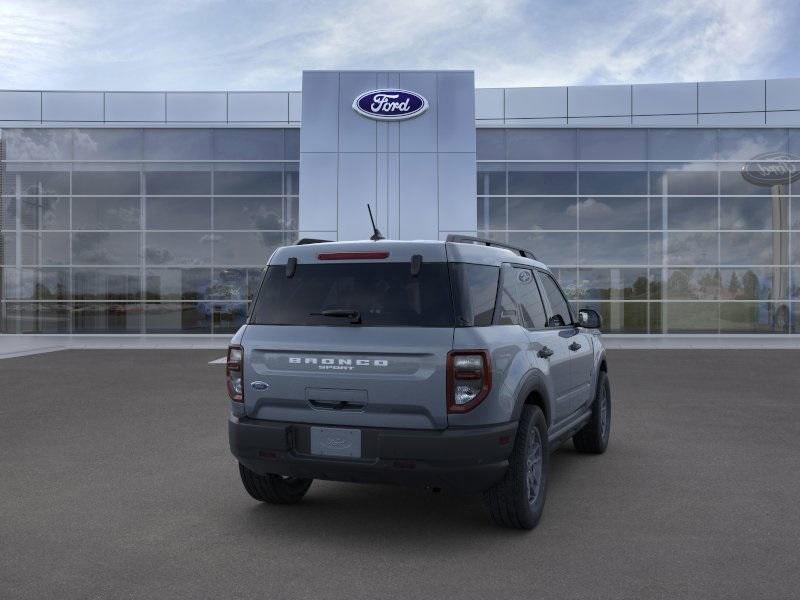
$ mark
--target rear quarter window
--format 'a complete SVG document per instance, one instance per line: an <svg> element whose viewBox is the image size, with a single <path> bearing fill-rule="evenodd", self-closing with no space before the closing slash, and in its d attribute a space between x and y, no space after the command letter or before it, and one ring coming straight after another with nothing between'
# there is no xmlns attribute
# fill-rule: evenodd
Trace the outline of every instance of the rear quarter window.
<svg viewBox="0 0 800 600"><path fill-rule="evenodd" d="M493 266L464 263L450 263L450 276L453 293L454 307L457 326L467 327L474 326L488 326L492 325L499 278L499 267Z"/></svg>

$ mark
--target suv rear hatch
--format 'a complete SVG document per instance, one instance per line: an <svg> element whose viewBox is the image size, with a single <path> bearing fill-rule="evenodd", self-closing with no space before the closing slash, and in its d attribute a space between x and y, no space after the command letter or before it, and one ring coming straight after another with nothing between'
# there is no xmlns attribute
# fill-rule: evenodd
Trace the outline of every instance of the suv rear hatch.
<svg viewBox="0 0 800 600"><path fill-rule="evenodd" d="M270 261L242 341L244 349L244 401L248 417L287 422L391 428L440 429L447 427L445 366L448 352L452 349L454 319L444 243L366 242L285 247L277 251Z"/></svg>

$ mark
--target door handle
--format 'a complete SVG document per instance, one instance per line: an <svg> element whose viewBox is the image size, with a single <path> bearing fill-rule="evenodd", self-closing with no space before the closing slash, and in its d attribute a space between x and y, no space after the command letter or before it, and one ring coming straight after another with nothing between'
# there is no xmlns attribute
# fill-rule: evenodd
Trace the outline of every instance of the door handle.
<svg viewBox="0 0 800 600"><path fill-rule="evenodd" d="M579 343L575 342L574 342L568 346L569 350L574 351L580 350L581 346Z"/></svg>
<svg viewBox="0 0 800 600"><path fill-rule="evenodd" d="M538 352L537 355L542 358L548 358L554 354L555 353L551 349L546 346L542 347Z"/></svg>

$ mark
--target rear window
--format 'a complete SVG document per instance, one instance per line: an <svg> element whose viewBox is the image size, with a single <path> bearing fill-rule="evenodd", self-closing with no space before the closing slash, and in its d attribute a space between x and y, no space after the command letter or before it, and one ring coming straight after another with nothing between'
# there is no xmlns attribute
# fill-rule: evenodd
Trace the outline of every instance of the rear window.
<svg viewBox="0 0 800 600"><path fill-rule="evenodd" d="M464 263L451 263L450 270L457 326L488 326L492 324L499 279L499 267L493 266Z"/></svg>
<svg viewBox="0 0 800 600"><path fill-rule="evenodd" d="M268 266L250 320L254 324L274 325L353 326L348 318L320 315L324 311L346 310L359 312L361 320L360 326L391 326L452 327L454 321L452 304L450 299L447 263L423 263L418 276L412 276L410 263L361 262L357 263L297 264L293 277L286 277L286 268L282 265Z"/></svg>

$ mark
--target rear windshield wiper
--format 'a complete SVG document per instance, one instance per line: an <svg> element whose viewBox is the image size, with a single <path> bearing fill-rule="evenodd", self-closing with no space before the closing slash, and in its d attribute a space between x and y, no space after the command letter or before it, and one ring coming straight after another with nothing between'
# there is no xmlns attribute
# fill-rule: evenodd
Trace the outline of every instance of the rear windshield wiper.
<svg viewBox="0 0 800 600"><path fill-rule="evenodd" d="M310 313L311 316L319 316L343 318L348 318L351 324L359 324L362 322L360 312L353 309L327 309L317 313Z"/></svg>

